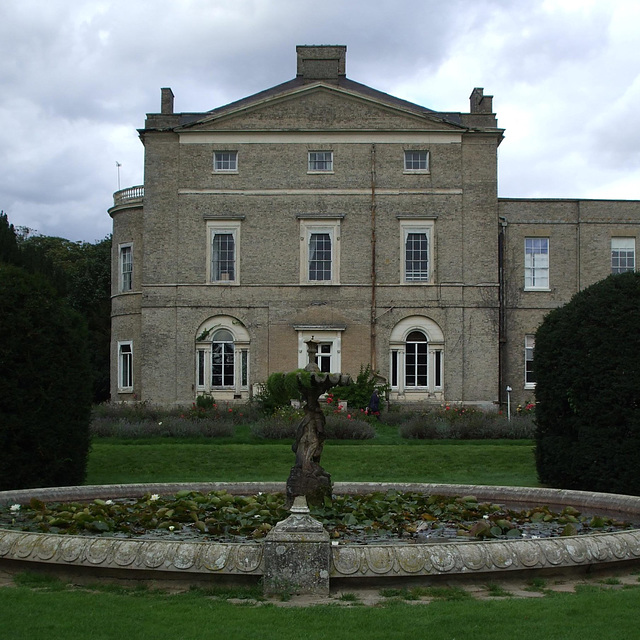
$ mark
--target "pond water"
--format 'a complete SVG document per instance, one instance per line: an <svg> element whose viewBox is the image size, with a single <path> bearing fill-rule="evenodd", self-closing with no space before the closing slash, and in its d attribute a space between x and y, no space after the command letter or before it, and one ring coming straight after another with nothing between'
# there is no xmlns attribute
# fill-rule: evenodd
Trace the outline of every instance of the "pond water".
<svg viewBox="0 0 640 640"><path fill-rule="evenodd" d="M311 508L311 515L322 523L335 543L378 544L388 542L407 544L490 539L532 539L615 531L638 528L638 523L627 522L606 515L581 513L570 505L555 513L543 505L513 509L501 504L478 501L475 496L445 496L406 492L388 491L361 495L336 495L322 507ZM149 494L136 498L46 503L33 497L27 504L0 505L0 528L63 534L188 541L238 542L262 540L274 525L289 515L284 506L285 496L279 492L240 496L221 491L203 492L184 490L169 496Z"/></svg>

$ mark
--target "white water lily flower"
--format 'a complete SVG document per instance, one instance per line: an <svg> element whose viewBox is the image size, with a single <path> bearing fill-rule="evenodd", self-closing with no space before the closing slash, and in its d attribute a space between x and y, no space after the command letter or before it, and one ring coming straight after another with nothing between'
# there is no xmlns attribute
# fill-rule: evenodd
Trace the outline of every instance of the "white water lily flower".
<svg viewBox="0 0 640 640"><path fill-rule="evenodd" d="M107 505L112 505L114 504L113 500L109 500L111 499L105 501L106 506Z"/></svg>
<svg viewBox="0 0 640 640"><path fill-rule="evenodd" d="M155 501L159 500L160 497L159 494L152 494L150 498L151 501Z"/></svg>
<svg viewBox="0 0 640 640"><path fill-rule="evenodd" d="M10 512L15 512L13 513L20 511L21 507L21 505L19 504L14 504L10 506Z"/></svg>
<svg viewBox="0 0 640 640"><path fill-rule="evenodd" d="M172 531L176 528L172 525L168 527L169 531Z"/></svg>

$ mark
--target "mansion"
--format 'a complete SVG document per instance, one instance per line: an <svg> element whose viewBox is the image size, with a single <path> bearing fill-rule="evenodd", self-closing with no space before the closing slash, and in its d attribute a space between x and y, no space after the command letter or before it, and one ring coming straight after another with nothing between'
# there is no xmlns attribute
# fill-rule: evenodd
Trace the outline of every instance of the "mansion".
<svg viewBox="0 0 640 640"><path fill-rule="evenodd" d="M575 293L612 273L636 269L636 246L640 228L640 202L566 199L506 199L497 197L497 150L503 138L490 98L478 87L471 92L469 112L438 112L389 95L347 78L345 46L298 46L297 73L293 79L233 103L202 113L175 113L172 89L162 89L160 113L148 114L140 136L145 150L144 185L117 191L110 213L113 223L111 400L185 406L204 393L223 401L246 401L271 373L305 367L308 340L317 341L320 370L356 374L368 364L389 384L391 401L488 405L505 401L508 386L514 403L533 398L535 387L532 365L536 329L549 311L567 302Z"/></svg>

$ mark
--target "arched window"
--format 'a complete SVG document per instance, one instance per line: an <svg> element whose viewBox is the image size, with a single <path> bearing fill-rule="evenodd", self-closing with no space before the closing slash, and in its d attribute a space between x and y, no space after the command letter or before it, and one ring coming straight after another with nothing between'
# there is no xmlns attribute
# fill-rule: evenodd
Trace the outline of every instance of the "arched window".
<svg viewBox="0 0 640 640"><path fill-rule="evenodd" d="M411 316L402 320L393 328L390 339L390 378L391 388L402 396L405 392L427 394L431 397L442 395L444 391L443 373L444 361L444 336L438 324L429 318L422 316Z"/></svg>
<svg viewBox="0 0 640 640"><path fill-rule="evenodd" d="M217 316L208 320L199 327L196 339L196 390L198 394L213 392L224 391L238 397L249 390L249 335L246 329L237 319L225 316Z"/></svg>
<svg viewBox="0 0 640 640"><path fill-rule="evenodd" d="M427 339L424 333L420 331L412 331L407 337L406 341L405 360L405 384L406 388L423 387L428 387L428 344Z"/></svg>
<svg viewBox="0 0 640 640"><path fill-rule="evenodd" d="M225 329L220 329L214 333L212 341L211 372L211 383L212 387L233 387L235 380L235 365L234 342L232 333Z"/></svg>

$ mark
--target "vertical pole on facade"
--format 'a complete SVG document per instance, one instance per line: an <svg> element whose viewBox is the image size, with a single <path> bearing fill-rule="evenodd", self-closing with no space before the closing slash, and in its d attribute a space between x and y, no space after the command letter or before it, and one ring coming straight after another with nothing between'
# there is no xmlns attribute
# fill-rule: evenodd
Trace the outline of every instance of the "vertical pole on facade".
<svg viewBox="0 0 640 640"><path fill-rule="evenodd" d="M505 268L504 261L506 228L507 224L506 218L500 216L500 227L498 239L498 254L499 304L498 343L498 402L500 407L503 405L504 399L503 395L505 370L505 355L507 339L506 324L506 311Z"/></svg>
<svg viewBox="0 0 640 640"><path fill-rule="evenodd" d="M371 144L371 149L371 304L370 329L371 333L370 356L370 363L372 372L375 372L377 368L376 355L376 287L377 283L376 264L376 153L375 144Z"/></svg>
<svg viewBox="0 0 640 640"><path fill-rule="evenodd" d="M511 394L512 388L509 386L506 387L507 397L507 412L508 422L512 421L511 420Z"/></svg>

